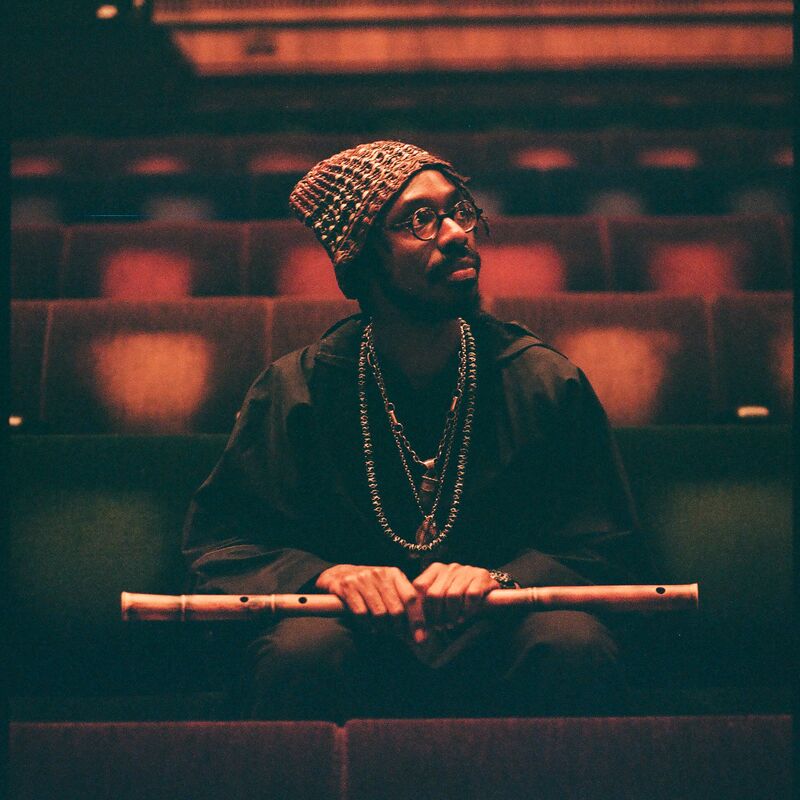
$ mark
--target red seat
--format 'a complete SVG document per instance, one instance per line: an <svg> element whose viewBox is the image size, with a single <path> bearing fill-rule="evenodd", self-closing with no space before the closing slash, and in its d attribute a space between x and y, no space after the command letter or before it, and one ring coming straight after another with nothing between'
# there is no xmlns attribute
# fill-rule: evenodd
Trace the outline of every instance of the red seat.
<svg viewBox="0 0 800 800"><path fill-rule="evenodd" d="M226 150L218 137L200 136L107 139L94 143L95 167L99 175L132 175L147 176L219 173L229 168Z"/></svg>
<svg viewBox="0 0 800 800"><path fill-rule="evenodd" d="M242 227L231 223L187 224L143 223L122 225L77 226L70 230L65 266L64 293L65 297L104 297L129 300L173 299L189 296L228 295L242 293Z"/></svg>
<svg viewBox="0 0 800 800"><path fill-rule="evenodd" d="M531 217L503 217L489 220L491 234L489 238L479 234L478 245L482 257L481 290L487 296L513 295L530 296L566 290L585 291L608 289L608 267L598 221L592 218L558 217Z"/></svg>
<svg viewBox="0 0 800 800"><path fill-rule="evenodd" d="M490 306L500 319L516 319L540 335L584 370L593 385L613 424L631 426L654 424L702 423L708 421L711 381L705 308L700 298L672 298L624 294L570 294L540 298L498 298Z"/></svg>
<svg viewBox="0 0 800 800"><path fill-rule="evenodd" d="M11 428L26 431L38 429L41 423L41 387L45 354L45 338L48 310L48 303L41 301L11 301L11 325L10 350L11 372L11 400L9 410L9 424Z"/></svg>
<svg viewBox="0 0 800 800"><path fill-rule="evenodd" d="M59 296L59 275L62 261L64 238L63 227L56 225L26 225L12 227L11 236L11 289L12 297L20 299L50 298Z"/></svg>
<svg viewBox="0 0 800 800"><path fill-rule="evenodd" d="M44 415L51 430L58 432L92 433L97 432L161 433L228 432L249 385L270 360L271 304L260 299L218 298L166 302L62 301L53 304L45 380Z"/></svg>
<svg viewBox="0 0 800 800"><path fill-rule="evenodd" d="M296 173L303 174L321 160L339 151L355 145L359 142L351 136L296 134L268 134L262 135L240 136L227 140L226 145L230 152L230 160L233 168L242 173L258 174L277 174Z"/></svg>
<svg viewBox="0 0 800 800"><path fill-rule="evenodd" d="M240 798L274 797L310 800L339 797L338 735L335 724L324 722L252 722L228 723L198 722L16 723L9 730L9 795L15 798L46 798L108 800L128 799L167 800L216 800L221 797Z"/></svg>
<svg viewBox="0 0 800 800"><path fill-rule="evenodd" d="M594 132L546 132L527 131L518 133L503 133L497 135L502 143L502 151L507 154L509 168L516 170L529 170L540 172L602 167L606 165L608 144L608 136Z"/></svg>
<svg viewBox="0 0 800 800"><path fill-rule="evenodd" d="M425 797L440 800L480 800L492 798L534 798L544 800L631 798L637 800L756 800L788 800L791 794L791 718L787 716L744 716L461 719L398 720L354 720L347 723L347 797L351 800L418 800Z"/></svg>
<svg viewBox="0 0 800 800"><path fill-rule="evenodd" d="M718 297L712 308L713 339L720 386L721 419L728 422L737 419L769 419L773 421L791 421L793 405L793 353L792 298L789 293L753 293Z"/></svg>
<svg viewBox="0 0 800 800"><path fill-rule="evenodd" d="M336 300L289 298L277 298L273 305L272 349L274 359L312 343L337 321L359 311L358 304L354 301L341 297Z"/></svg>
<svg viewBox="0 0 800 800"><path fill-rule="evenodd" d="M741 217L658 217L609 220L611 255L617 289L624 291L660 291L675 294L699 294L709 296L740 290L777 290L786 288L786 264L776 221L772 217L745 216Z"/></svg>
<svg viewBox="0 0 800 800"><path fill-rule="evenodd" d="M316 298L341 299L342 294L336 282L333 266L325 251L309 229L296 220L273 220L247 225L247 269L249 277L250 293L268 295L299 295Z"/></svg>
<svg viewBox="0 0 800 800"><path fill-rule="evenodd" d="M13 179L30 179L51 178L63 175L85 175L90 171L95 152L95 143L90 140L73 137L60 137L38 140L17 139L11 143L11 175Z"/></svg>

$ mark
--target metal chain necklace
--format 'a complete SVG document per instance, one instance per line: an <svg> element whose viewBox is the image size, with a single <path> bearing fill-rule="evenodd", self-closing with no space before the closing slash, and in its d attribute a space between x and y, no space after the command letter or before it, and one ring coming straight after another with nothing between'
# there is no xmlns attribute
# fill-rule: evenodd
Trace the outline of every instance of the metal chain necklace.
<svg viewBox="0 0 800 800"><path fill-rule="evenodd" d="M364 447L367 482L374 511L379 524L389 538L415 555L430 551L442 543L452 528L458 514L463 489L472 430L477 382L477 365L475 341L469 326L463 319L459 319L461 338L459 352L458 382L446 417L445 426L435 457L426 461L419 457L406 437L402 423L397 419L394 405L389 400L374 345L372 321L366 325L361 343L358 367L358 385L360 418ZM423 519L416 533L416 541L412 543L392 530L385 515L377 481L366 391L368 366L372 373L380 393L405 474ZM444 526L439 532L435 519L456 433L462 400L465 406L461 445L457 456L452 504ZM419 492L410 467L406 452L412 461L425 469Z"/></svg>
<svg viewBox="0 0 800 800"><path fill-rule="evenodd" d="M434 457L426 461L421 458L412 447L404 431L404 426L397 418L394 405L389 400L373 341L371 325L366 330L367 361L371 368L380 393L402 464L421 515L434 517L441 494L442 484L437 475L446 473L457 423L457 418L465 384L467 360L465 334L463 328L460 329L459 365L457 385L446 417L444 430ZM419 493L406 457L406 452L424 471Z"/></svg>

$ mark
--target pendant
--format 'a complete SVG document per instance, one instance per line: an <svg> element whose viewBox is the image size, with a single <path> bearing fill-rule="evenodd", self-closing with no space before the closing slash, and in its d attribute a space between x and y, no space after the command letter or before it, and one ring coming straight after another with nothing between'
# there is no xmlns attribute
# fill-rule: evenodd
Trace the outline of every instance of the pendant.
<svg viewBox="0 0 800 800"><path fill-rule="evenodd" d="M439 479L435 470L435 459L430 459L424 462L426 470L421 479L419 493L419 498L423 513L427 515L431 513L439 488Z"/></svg>
<svg viewBox="0 0 800 800"><path fill-rule="evenodd" d="M416 532L416 544L419 546L428 544L435 539L438 534L438 532L435 521L432 517L426 515Z"/></svg>

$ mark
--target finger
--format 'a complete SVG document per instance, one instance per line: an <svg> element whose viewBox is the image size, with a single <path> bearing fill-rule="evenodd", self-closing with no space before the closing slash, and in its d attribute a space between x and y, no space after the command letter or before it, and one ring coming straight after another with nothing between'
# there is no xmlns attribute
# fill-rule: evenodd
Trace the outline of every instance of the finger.
<svg viewBox="0 0 800 800"><path fill-rule="evenodd" d="M399 569L395 575L395 584L396 590L403 604L408 627L413 640L419 644L427 638L426 624L422 600L423 596Z"/></svg>
<svg viewBox="0 0 800 800"><path fill-rule="evenodd" d="M425 593L441 573L447 569L446 565L440 562L435 562L430 565L414 580L412 585L417 589Z"/></svg>
<svg viewBox="0 0 800 800"><path fill-rule="evenodd" d="M468 568L463 568L451 575L452 579L446 591L444 608L445 612L445 622L452 625L464 618L466 612L465 605L465 594L474 576Z"/></svg>
<svg viewBox="0 0 800 800"><path fill-rule="evenodd" d="M350 583L345 583L335 593L343 600L350 612L359 617L363 617L367 615L368 609L364 599L356 587Z"/></svg>
<svg viewBox="0 0 800 800"><path fill-rule="evenodd" d="M404 598L408 592L415 593L405 575L399 570L392 568L381 575L376 585L389 615L396 619L405 615L405 602Z"/></svg>
<svg viewBox="0 0 800 800"><path fill-rule="evenodd" d="M448 565L447 568L441 570L429 587L425 593L424 612L429 624L435 627L439 627L446 623L445 600L446 594L451 581L451 575L454 569L458 565Z"/></svg>
<svg viewBox="0 0 800 800"><path fill-rule="evenodd" d="M385 628L394 628L397 633L401 633L405 627L405 606L396 586L396 577L389 571L384 575L380 576L380 580L376 584L376 589L379 593L383 604L386 610L385 619Z"/></svg>
<svg viewBox="0 0 800 800"><path fill-rule="evenodd" d="M369 614L376 619L384 619L387 615L387 609L380 592L375 584L373 576L368 576L359 583L358 588L366 604Z"/></svg>
<svg viewBox="0 0 800 800"><path fill-rule="evenodd" d="M427 640L429 633L429 624L424 612L424 597L418 594L412 602L407 607L406 612L409 630L412 638L415 643L420 644Z"/></svg>
<svg viewBox="0 0 800 800"><path fill-rule="evenodd" d="M475 615L482 607L485 596L493 587L491 583L486 584L485 577L481 573L473 577L465 591L464 598L464 617L469 618Z"/></svg>

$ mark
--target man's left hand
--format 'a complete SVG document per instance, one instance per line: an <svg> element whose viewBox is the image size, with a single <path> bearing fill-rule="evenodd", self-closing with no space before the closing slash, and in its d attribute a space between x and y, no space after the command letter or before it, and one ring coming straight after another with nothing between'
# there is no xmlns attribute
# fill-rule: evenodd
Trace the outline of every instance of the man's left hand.
<svg viewBox="0 0 800 800"><path fill-rule="evenodd" d="M451 627L461 623L473 616L481 607L485 596L488 592L500 588L500 584L491 577L487 569L453 563L446 564L434 562L411 583L422 596L425 625L432 628Z"/></svg>

